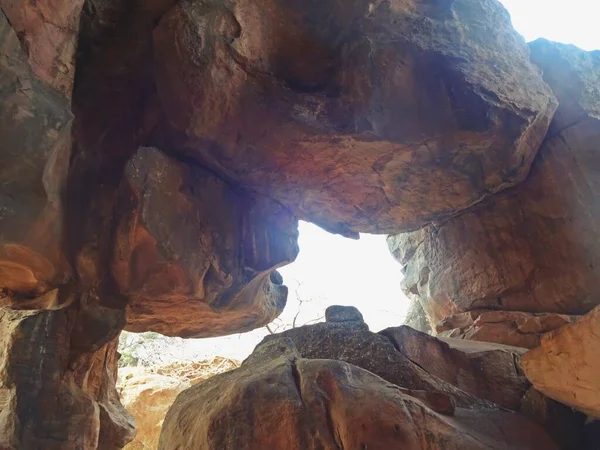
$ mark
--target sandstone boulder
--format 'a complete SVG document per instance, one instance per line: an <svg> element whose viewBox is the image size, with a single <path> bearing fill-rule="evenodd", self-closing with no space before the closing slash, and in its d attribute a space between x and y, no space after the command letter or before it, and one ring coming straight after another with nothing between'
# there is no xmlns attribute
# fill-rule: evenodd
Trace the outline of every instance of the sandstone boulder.
<svg viewBox="0 0 600 450"><path fill-rule="evenodd" d="M532 58L543 70L543 76L555 93L561 103L555 120L526 180L518 186L500 193L446 221L432 224L414 233L391 236L388 241L391 250L404 267L404 289L420 301L432 324L459 313L476 309L487 309L532 312L551 312L565 314L583 314L598 305L600 293L598 224L600 220L597 198L600 191L600 154L597 150L600 139L600 98L596 90L600 79L600 53L583 51L572 46L547 42L537 42L531 45Z"/></svg>
<svg viewBox="0 0 600 450"><path fill-rule="evenodd" d="M303 326L265 337L264 343L284 337L291 339L301 356L308 359L328 359L344 361L367 370L398 386L409 390L430 392L448 395L459 406L465 408L496 408L493 404L466 392L424 368L396 349L393 340L386 335L370 332L365 323L345 323L328 322Z"/></svg>
<svg viewBox="0 0 600 450"><path fill-rule="evenodd" d="M529 62L529 52L523 40L511 27L509 15L496 0L436 2L354 0L342 3L329 1L307 3L241 0L206 3L188 0L173 6L154 32L156 55L155 71L159 96L179 151L250 188L279 201L302 219L310 220L331 231L353 237L360 232L385 233L417 228L430 221L448 216L524 179L556 108L555 98L541 79L538 69Z"/></svg>
<svg viewBox="0 0 600 450"><path fill-rule="evenodd" d="M600 306L573 324L569 324L543 337L540 346L526 353L521 360L521 366L527 377L538 390L549 397L594 417L600 418L600 357Z"/></svg>
<svg viewBox="0 0 600 450"><path fill-rule="evenodd" d="M287 290L275 269L294 260L297 254L297 221L285 208L262 196L252 195L233 189L228 183L201 167L182 163L153 148L141 148L127 165L126 178L120 192L122 199L116 208L120 219L115 238L115 249L111 271L119 292L128 297L128 329L132 331L158 331L165 335L205 337L250 330L265 325L275 319L282 311L287 299Z"/></svg>
<svg viewBox="0 0 600 450"><path fill-rule="evenodd" d="M289 339L277 339L260 345L239 369L214 377L180 393L165 418L158 450L193 449L201 450L217 448L225 450L278 449L305 450L350 448L355 449L386 450L396 448L411 450L494 449L527 449L552 450L558 448L540 428L517 414L491 410L477 411L457 409L453 417L437 413L415 398L403 394L401 390L365 370L340 361L302 359Z"/></svg>
<svg viewBox="0 0 600 450"><path fill-rule="evenodd" d="M478 341L492 342L530 349L538 346L541 338L544 334L572 322L577 317L553 313L528 313L513 311L503 311L475 310L450 316L441 321L436 328L438 336L473 340Z"/></svg>
<svg viewBox="0 0 600 450"><path fill-rule="evenodd" d="M526 350L497 344L475 342L452 339L437 339L407 326L385 329L380 333L390 338L397 350L427 372L477 397L488 400L511 410L519 410L522 398L531 385L519 369L518 360Z"/></svg>

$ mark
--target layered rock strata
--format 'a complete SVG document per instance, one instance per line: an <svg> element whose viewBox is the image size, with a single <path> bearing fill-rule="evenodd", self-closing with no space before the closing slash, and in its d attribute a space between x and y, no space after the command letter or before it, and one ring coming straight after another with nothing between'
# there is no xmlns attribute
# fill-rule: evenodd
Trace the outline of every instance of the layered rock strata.
<svg viewBox="0 0 600 450"><path fill-rule="evenodd" d="M552 328L542 324L537 332L523 331L518 322L508 318L502 319L504 331L498 329L499 325L483 325L484 317L503 315L492 311L511 311L507 316L534 313L584 314L596 306L600 298L600 280L597 261L600 256L597 227L599 216L596 199L600 188L600 155L597 150L600 139L600 103L597 88L600 77L600 53L583 51L571 46L540 40L530 44L532 61L543 70L543 77L559 99L560 105L527 179L518 186L494 196L446 221L435 222L416 232L391 236L388 241L391 250L404 267L404 290L420 303L434 329L439 324L444 331L449 331L449 323L474 311L488 310L464 330L463 326L453 334L471 338L481 333L491 340L522 345L529 347L537 346L541 334L551 330L555 323L570 321L554 315L540 316L543 323L552 322ZM528 338L519 334L538 334Z"/></svg>

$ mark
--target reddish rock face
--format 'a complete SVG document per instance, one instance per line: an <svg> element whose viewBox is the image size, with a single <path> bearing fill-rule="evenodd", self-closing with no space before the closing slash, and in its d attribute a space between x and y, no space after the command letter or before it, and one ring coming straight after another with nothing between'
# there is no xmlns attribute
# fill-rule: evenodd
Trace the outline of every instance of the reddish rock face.
<svg viewBox="0 0 600 450"><path fill-rule="evenodd" d="M152 148L141 148L128 164L117 213L120 219L116 234L112 273L119 290L128 297L128 329L135 331L154 330L166 335L205 337L250 330L273 321L282 312L287 296L287 290L275 268L293 261L297 254L297 221L287 210L268 198L233 189L227 183L204 168L179 162Z"/></svg>
<svg viewBox="0 0 600 450"><path fill-rule="evenodd" d="M576 322L565 326L543 337L540 346L526 353L521 360L521 366L527 377L538 390L547 396L594 417L600 418L600 368L599 350L600 346L600 306Z"/></svg>
<svg viewBox="0 0 600 450"><path fill-rule="evenodd" d="M525 350L518 348L489 343L483 343L452 339L438 339L406 326L385 329L380 333L391 339L397 350L426 371L477 397L489 400L503 407L513 410L519 410L522 399L530 384L518 368L518 360Z"/></svg>
<svg viewBox="0 0 600 450"><path fill-rule="evenodd" d="M400 448L408 450L495 449L558 449L540 428L518 414L492 410L477 411L458 409L450 416L437 413L420 401L405 394L401 390L365 370L340 361L301 359L289 339L276 339L258 347L253 354L239 369L218 375L179 394L165 419L159 445L160 450L184 448L236 450L267 449L311 450L340 448L382 450Z"/></svg>
<svg viewBox="0 0 600 450"><path fill-rule="evenodd" d="M407 266L407 289L418 297L431 323L476 308L565 313L588 312L598 301L596 210L598 118L598 55L540 43L533 46L535 60L561 101L561 109L546 137L557 102L503 9L495 0L398 1L198 0L0 0L0 391L0 447L10 449L117 449L133 437L131 423L114 392L115 340L121 328L183 336L211 336L249 330L267 323L282 310L287 292L275 270L296 257L296 216L342 234L410 231L436 220L436 225L402 238L400 257ZM488 408L490 403L429 373L395 349L388 338L372 333L342 314L335 338L343 344L348 326L358 328L353 351L340 356L404 385L390 400L379 385L372 398L400 417L421 416L422 423L376 423L363 434L330 437L357 448L382 429L385 437L370 446L390 446L401 438L409 449L427 433L429 448L476 447L498 436L498 423L515 433L498 438L512 449L542 442L515 416L456 412L453 407ZM360 404L343 374L355 370L307 362L308 384L343 399L333 402L340 426L352 431L372 410L356 417L343 408ZM525 184L506 191L525 178L535 157L535 166ZM282 426L281 443L297 432ZM356 375L370 389L372 375ZM293 417L307 417L284 405ZM456 422L435 413L455 414Z"/></svg>
<svg viewBox="0 0 600 450"><path fill-rule="evenodd" d="M539 345L541 337L546 333L559 328L575 320L578 317L552 313L527 313L512 311L475 310L450 316L441 321L436 328L438 336L466 339L478 341L492 342L524 348L533 348Z"/></svg>
<svg viewBox="0 0 600 450"><path fill-rule="evenodd" d="M154 32L156 77L159 96L179 145L177 151L193 157L214 170L282 203L297 215L337 233L354 236L357 231L381 233L413 229L467 207L486 196L517 183L525 177L557 105L553 96L529 61L528 49L512 28L507 12L495 1L437 3L408 1L284 2L269 0L201 3L187 0L172 8Z"/></svg>
<svg viewBox="0 0 600 450"><path fill-rule="evenodd" d="M18 37L26 54L29 65L38 80L53 88L66 98L71 98L75 68L75 51L77 46L80 12L85 0L0 0L0 6Z"/></svg>
<svg viewBox="0 0 600 450"><path fill-rule="evenodd" d="M600 103L596 92L600 75L600 53L584 52L575 47L541 41L531 45L533 60L544 69L544 78L555 92L561 104L557 116L525 182L518 186L495 196L445 222L433 224L417 232L389 237L390 249L405 268L404 289L418 299L433 324L455 314L476 309L488 309L571 314L582 314L596 306L600 298L600 280L596 261L600 256L597 228L600 213L596 201L600 188L600 154L597 150L600 139Z"/></svg>
<svg viewBox="0 0 600 450"><path fill-rule="evenodd" d="M52 311L18 311L5 308L0 311L0 401L0 449L46 449L50 450L107 449L122 448L135 434L133 420L121 405L115 387L117 371L116 334L124 322L123 314L105 329L105 335L94 336L101 328L97 322L94 332L90 333L90 324L81 310L71 307ZM81 333L85 328L85 337L81 339ZM111 315L104 312L105 319ZM94 343L87 342L96 337Z"/></svg>
<svg viewBox="0 0 600 450"><path fill-rule="evenodd" d="M450 398L458 407L490 407L492 402L509 409L518 410L523 396L530 385L518 368L518 358L527 350L508 346L451 339L441 340L406 326L391 328L375 333L369 332L364 323L338 321L340 315L330 315L326 322L297 328L265 337L263 343L282 337L290 338L303 358L341 360L365 369L396 385L409 390L441 394ZM328 307L329 310L344 307Z"/></svg>
<svg viewBox="0 0 600 450"><path fill-rule="evenodd" d="M367 370L389 382L408 390L442 395L450 398L455 405L464 408L497 408L491 402L483 400L426 370L396 349L393 342L389 337L369 331L365 324L328 322L295 328L282 333L267 336L262 342L267 342L281 338L291 339L301 356L310 359L330 359L343 361Z"/></svg>

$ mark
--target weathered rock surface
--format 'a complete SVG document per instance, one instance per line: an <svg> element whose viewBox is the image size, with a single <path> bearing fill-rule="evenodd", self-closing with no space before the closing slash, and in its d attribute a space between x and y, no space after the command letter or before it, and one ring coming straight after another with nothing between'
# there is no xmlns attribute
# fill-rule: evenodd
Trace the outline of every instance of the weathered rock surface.
<svg viewBox="0 0 600 450"><path fill-rule="evenodd" d="M131 374L123 384L120 391L123 404L135 420L136 430L136 438L126 446L126 450L142 450L148 448L156 448L160 434L163 421L168 410L179 393L191 386L189 382L171 377L152 373L137 372Z"/></svg>
<svg viewBox="0 0 600 450"><path fill-rule="evenodd" d="M351 306L332 305L326 308L325 315L326 322L335 323L351 323L364 324L364 319L361 312L355 307Z"/></svg>
<svg viewBox="0 0 600 450"><path fill-rule="evenodd" d="M333 232L355 237L357 231L383 233L412 229L465 208L491 194L520 182L526 175L556 108L555 99L529 60L528 49L511 25L508 13L497 1L412 2L368 1L294 3L269 0L202 3L188 0L179 3L164 17L154 34L157 88L165 113L183 152L248 187L277 200L301 218L312 221Z"/></svg>
<svg viewBox="0 0 600 450"><path fill-rule="evenodd" d="M0 134L2 141L2 150L0 154L0 225L0 305L18 305L38 296L59 285L67 282L70 276L70 269L64 250L63 235L65 231L63 197L71 149L70 128L71 116L68 101L36 78L30 67L16 33L11 27L5 15L0 10Z"/></svg>
<svg viewBox="0 0 600 450"><path fill-rule="evenodd" d="M512 311L475 310L450 316L441 321L436 328L439 337L448 337L497 343L531 349L538 346L541 338L544 334L559 328L575 320L579 316L574 316L552 313L528 313Z"/></svg>
<svg viewBox="0 0 600 450"><path fill-rule="evenodd" d="M365 323L349 323L328 322L303 326L265 337L263 343L283 337L291 339L302 357L310 359L328 359L344 361L367 370L396 385L406 389L444 394L452 398L456 405L465 408L494 408L495 405L459 388L449 380L445 379L421 366L418 361L413 362L409 356L397 350L392 339L386 335L370 332Z"/></svg>
<svg viewBox="0 0 600 450"><path fill-rule="evenodd" d="M74 307L51 311L17 311L6 308L0 310L0 421L0 449L42 449L46 450L121 449L135 434L133 420L121 405L115 387L117 368L116 338L112 330L119 330L118 326L113 326L111 332L84 349L77 330L82 321L82 313Z"/></svg>
<svg viewBox="0 0 600 450"><path fill-rule="evenodd" d="M600 422L589 423L586 416L561 403L552 400L532 387L523 398L520 412L544 428L562 450L600 450Z"/></svg>
<svg viewBox="0 0 600 450"><path fill-rule="evenodd" d="M77 45L80 12L85 0L38 0L34 1L20 0L0 0L0 6L18 37L27 57L27 61L37 80L53 88L66 98L71 97L75 68L75 53Z"/></svg>
<svg viewBox="0 0 600 450"><path fill-rule="evenodd" d="M240 368L212 378L181 393L167 414L159 444L159 450L184 448L233 450L270 449L308 450L345 448L379 450L401 448L408 450L495 449L558 449L542 430L519 414L491 410L477 411L457 409L452 417L434 412L423 403L405 394L401 390L365 370L340 361L302 359L289 339L276 339L259 346Z"/></svg>
<svg viewBox="0 0 600 450"><path fill-rule="evenodd" d="M543 337L540 346L526 353L521 360L521 366L527 377L538 390L551 398L570 406L591 416L600 417L600 356L600 306L573 324L569 324Z"/></svg>
<svg viewBox="0 0 600 450"><path fill-rule="evenodd" d="M600 98L598 91L600 76L600 52L583 52L572 46L541 41L531 44L532 58L543 70L543 75L561 103L549 134L535 160L528 179L515 188L502 192L446 221L430 225L416 232L390 237L388 243L395 256L405 268L404 290L418 297L433 325L449 316L474 309L490 309L571 314L583 314L598 304L600 297L600 279L597 262L600 257L598 234L600 211L597 206L597 198L600 191L600 154L597 150L600 139Z"/></svg>
<svg viewBox="0 0 600 450"><path fill-rule="evenodd" d="M120 292L128 297L128 329L132 331L154 330L166 335L205 337L250 330L271 323L281 312L287 300L287 290L275 269L294 260L297 254L297 220L284 208L265 197L247 194L233 189L223 180L201 167L182 163L152 148L141 148L127 166L126 177L121 194L123 200L118 206L120 220L116 233L112 273Z"/></svg>
<svg viewBox="0 0 600 450"><path fill-rule="evenodd" d="M488 400L511 410L518 410L524 395L531 385L519 369L518 362L521 354L526 353L524 349L496 344L473 342L454 339L437 339L407 326L385 329L380 333L391 339L398 352L404 355L417 365L431 374L477 397Z"/></svg>

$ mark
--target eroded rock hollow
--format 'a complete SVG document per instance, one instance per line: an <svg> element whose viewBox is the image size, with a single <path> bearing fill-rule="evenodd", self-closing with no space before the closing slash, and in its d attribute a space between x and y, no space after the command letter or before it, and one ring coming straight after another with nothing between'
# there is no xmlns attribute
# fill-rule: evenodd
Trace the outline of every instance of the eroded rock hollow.
<svg viewBox="0 0 600 450"><path fill-rule="evenodd" d="M0 449L121 449L136 431L115 390L116 342L122 328L186 337L216 336L259 328L276 318L285 306L288 291L276 269L293 261L298 253L297 219L309 220L330 231L354 238L361 232L390 233L390 247L405 267L407 291L415 298L414 322L454 336L532 347L549 342L543 334L572 322L598 304L596 207L600 56L546 41L527 45L511 26L509 15L496 0L334 0L0 0ZM459 382L451 367L490 366L488 359L445 349L441 367L429 367L405 334L375 335L355 324L356 332L371 343L384 342L391 352L401 338L406 353L395 355L394 373L380 374L360 355L348 362L317 363L298 359L309 392L339 392L343 399L317 408L342 407L355 401L348 389L348 373L399 414L417 413L424 419L398 431L410 448L418 448L419 437L435 430L441 440L472 422L468 416L449 425L439 411L498 403L514 409L527 383L520 373L507 372L507 355L501 357L502 379L515 387L506 392L471 373ZM284 374L295 364L293 348L266 365ZM551 400L532 390L530 409L545 410ZM539 380L540 390L557 401L564 401L549 382ZM400 388L388 399L383 381L370 370ZM368 448L382 448L399 438L393 434ZM509 439L530 439L529 424ZM355 418L341 416L338 421L351 431ZM331 438L355 445L355 437L343 435ZM417 340L435 351L446 344ZM408 390L431 407L405 398ZM452 445L465 447L464 439L449 438ZM305 419L292 407L290 417ZM307 421L313 431L323 424Z"/></svg>

